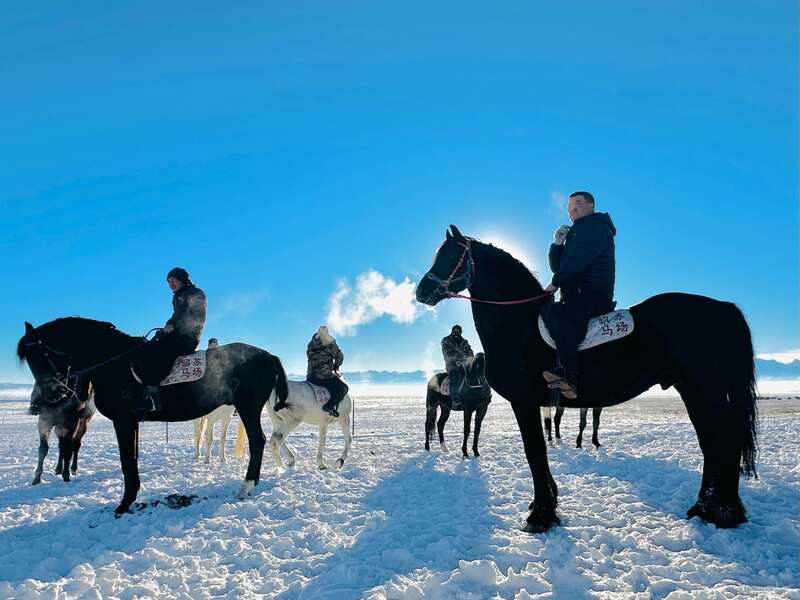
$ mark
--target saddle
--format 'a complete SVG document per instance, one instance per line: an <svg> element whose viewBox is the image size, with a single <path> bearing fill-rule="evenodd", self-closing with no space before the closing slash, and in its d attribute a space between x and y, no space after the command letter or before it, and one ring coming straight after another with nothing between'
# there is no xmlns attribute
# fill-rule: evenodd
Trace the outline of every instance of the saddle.
<svg viewBox="0 0 800 600"><path fill-rule="evenodd" d="M630 311L626 309L621 309L593 318L589 321L585 338L578 346L578 350L584 350L624 338L632 333L634 329L634 320ZM556 349L556 345L543 319L540 315L538 321L538 326L541 337L551 348Z"/></svg>
<svg viewBox="0 0 800 600"><path fill-rule="evenodd" d="M303 382L309 386L313 393L314 393L315 399L318 404L323 405L331 399L331 395L328 389L324 387L313 384L307 381Z"/></svg>
<svg viewBox="0 0 800 600"><path fill-rule="evenodd" d="M201 379L204 375L206 370L206 350L201 350L186 356L181 356L176 359L170 372L159 384L160 387L177 384L188 383ZM131 373L138 382L142 383L141 379L135 371L133 366L131 366Z"/></svg>

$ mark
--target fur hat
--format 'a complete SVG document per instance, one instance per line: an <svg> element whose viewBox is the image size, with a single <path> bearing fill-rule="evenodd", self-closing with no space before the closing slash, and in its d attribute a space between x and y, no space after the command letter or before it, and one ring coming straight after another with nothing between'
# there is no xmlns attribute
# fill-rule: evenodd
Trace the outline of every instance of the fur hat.
<svg viewBox="0 0 800 600"><path fill-rule="evenodd" d="M319 327L319 328L315 335L325 344L328 344L335 340L329 332L327 326L323 325Z"/></svg>

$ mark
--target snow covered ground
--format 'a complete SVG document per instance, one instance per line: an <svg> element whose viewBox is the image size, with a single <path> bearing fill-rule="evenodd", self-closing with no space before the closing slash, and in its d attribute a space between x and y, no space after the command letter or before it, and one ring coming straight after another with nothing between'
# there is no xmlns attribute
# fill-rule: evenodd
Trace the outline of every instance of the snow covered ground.
<svg viewBox="0 0 800 600"><path fill-rule="evenodd" d="M83 442L79 475L67 484L52 474L58 451L53 437L42 486L29 487L37 455L35 418L24 414L28 399L24 391L0 391L0 598L149 598L264 597L286 599L363 598L643 598L800 598L800 472L797 440L800 429L800 401L792 398L762 402L760 480L742 482L742 496L751 521L735 530L721 530L684 517L699 490L701 458L694 433L678 399L649 396L603 412L599 450L574 448L579 411L567 410L562 425L563 442L550 450L551 468L559 485L562 526L536 537L519 531L534 492L509 404L496 397L484 423L480 459L460 460L461 416L455 413L446 430L450 453L424 452L424 386L384 387L356 386L356 436L348 464L341 470L317 471L313 457L317 441L316 429L303 425L289 440L299 457L295 469L278 470L267 453L261 484L252 500L234 501L245 467L241 461L207 465L194 462L190 424L171 424L169 444L164 443L164 424L144 423L140 442L141 502L162 501L168 493L196 494L201 500L175 511L162 504L116 520L111 514L123 489L111 423L98 414ZM331 429L326 457L331 466L341 450L341 433Z"/></svg>

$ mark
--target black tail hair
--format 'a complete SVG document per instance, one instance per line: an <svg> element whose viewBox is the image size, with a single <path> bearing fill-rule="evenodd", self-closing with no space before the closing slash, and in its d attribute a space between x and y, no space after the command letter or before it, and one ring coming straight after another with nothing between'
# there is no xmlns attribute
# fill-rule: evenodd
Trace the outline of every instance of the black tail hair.
<svg viewBox="0 0 800 600"><path fill-rule="evenodd" d="M742 461L741 469L745 475L758 478L755 464L758 447L758 421L757 398L754 358L751 331L740 309L734 305L731 305L734 310L734 322L731 333L730 362L732 377L728 390L728 399L736 414L738 430L737 434L740 446Z"/></svg>
<svg viewBox="0 0 800 600"><path fill-rule="evenodd" d="M287 376L280 360L277 356L273 356L276 370L276 377L275 388L277 397L280 402L285 402L288 397L288 387Z"/></svg>

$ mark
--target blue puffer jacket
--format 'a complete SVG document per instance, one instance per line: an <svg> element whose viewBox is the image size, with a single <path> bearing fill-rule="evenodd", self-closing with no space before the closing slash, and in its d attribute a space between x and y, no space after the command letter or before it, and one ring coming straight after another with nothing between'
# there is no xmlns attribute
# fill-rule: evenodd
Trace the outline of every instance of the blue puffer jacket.
<svg viewBox="0 0 800 600"><path fill-rule="evenodd" d="M562 300L568 303L579 294L589 296L600 302L612 302L614 293L615 273L615 248L614 239L616 229L608 213L592 213L575 221L568 234L563 246L551 245L549 256L550 268L555 273L551 283L562 290Z"/></svg>

